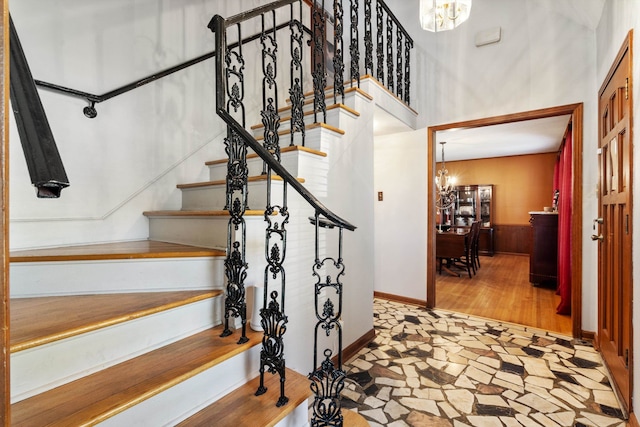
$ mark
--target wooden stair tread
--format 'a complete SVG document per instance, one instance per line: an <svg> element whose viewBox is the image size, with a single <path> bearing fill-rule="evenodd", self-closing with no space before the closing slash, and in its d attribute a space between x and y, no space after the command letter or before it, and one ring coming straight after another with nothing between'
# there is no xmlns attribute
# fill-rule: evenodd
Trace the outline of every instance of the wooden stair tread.
<svg viewBox="0 0 640 427"><path fill-rule="evenodd" d="M72 382L16 403L12 405L12 425L21 426L85 426L97 424L127 409L252 347L261 343L262 333L247 329L248 342L244 344L236 344L240 335L237 330L232 336L222 338L218 337L223 330L221 326L198 333L179 341Z"/></svg>
<svg viewBox="0 0 640 427"><path fill-rule="evenodd" d="M323 157L327 157L326 153L321 151L301 146L294 145L294 146L281 147L280 152L281 154L290 152L299 151ZM218 164L224 164L228 163L228 158L224 158L222 159L214 160L205 162L205 165L210 166ZM258 155L254 153L247 154L247 159L258 158Z"/></svg>
<svg viewBox="0 0 640 427"><path fill-rule="evenodd" d="M235 390L189 418L178 425L180 427L212 426L221 427L270 427L275 425L311 396L310 379L290 369L286 369L285 395L289 398L289 402L279 409L275 404L280 395L279 376L265 373L265 385L268 389L266 393L260 396L254 396L259 384L259 376Z"/></svg>
<svg viewBox="0 0 640 427"><path fill-rule="evenodd" d="M177 185L177 188L182 189L199 188L203 187L216 186L226 185L226 180L216 180L214 181L208 181L192 183L185 184L181 184ZM248 182L256 182L267 181L267 175L260 175L258 176L252 176L247 178ZM277 175L272 175L271 179L275 181L284 181L281 177ZM304 183L306 179L302 178L296 178L300 183Z"/></svg>
<svg viewBox="0 0 640 427"><path fill-rule="evenodd" d="M339 135L344 135L345 131L334 126L324 123L320 122L311 124L305 126L305 132L315 129L321 128L335 133ZM281 136L289 135L291 130L284 130L278 131L278 135ZM260 141L264 139L264 136L261 135L256 137L256 141Z"/></svg>
<svg viewBox="0 0 640 427"><path fill-rule="evenodd" d="M373 100L373 97L366 92L360 88L356 86L357 82L354 80L352 81L345 81L344 85L345 85L344 93L346 95L352 92L355 92L370 100ZM314 91L309 91L303 94L305 100L305 105L309 103L313 103ZM325 99L329 98L333 98L333 95L335 87L333 85L325 87ZM361 81L372 76L368 75L363 75L360 79ZM290 98L287 98L285 103L290 104L291 102Z"/></svg>
<svg viewBox="0 0 640 427"><path fill-rule="evenodd" d="M12 353L117 324L177 307L221 295L222 290L199 290L197 291L147 292L116 294L57 296L11 299L11 311L10 315L11 327L10 348Z"/></svg>
<svg viewBox="0 0 640 427"><path fill-rule="evenodd" d="M98 260L130 259L165 258L196 257L211 257L224 256L226 252L214 249L149 240L83 245L43 249L12 251L10 255L11 262L36 262L59 261Z"/></svg>
<svg viewBox="0 0 640 427"><path fill-rule="evenodd" d="M326 111L330 111L336 109L340 109L345 111L355 116L359 117L360 113L353 109L341 103L337 103L335 104L331 104L326 107ZM251 129L254 130L264 128L264 124L262 123L251 126ZM290 116L280 117L280 123L289 121L293 118ZM291 106L287 106L279 109L278 113L284 112L288 110L291 110ZM309 116L314 114L314 111L305 111L302 116Z"/></svg>
<svg viewBox="0 0 640 427"><path fill-rule="evenodd" d="M344 409L342 410L343 418L343 425L351 427L369 427L370 425L363 416L352 410Z"/></svg>

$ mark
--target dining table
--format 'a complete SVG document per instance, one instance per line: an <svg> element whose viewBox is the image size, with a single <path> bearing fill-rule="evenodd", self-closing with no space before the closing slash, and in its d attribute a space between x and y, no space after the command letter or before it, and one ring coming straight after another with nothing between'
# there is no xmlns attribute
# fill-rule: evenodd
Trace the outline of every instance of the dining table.
<svg viewBox="0 0 640 427"><path fill-rule="evenodd" d="M451 260L458 258L464 258L467 248L469 244L470 228L466 227L453 227L446 231L440 230L436 230L436 258L441 268L449 274L460 277L460 275L450 269L452 262ZM448 261L444 266L443 261Z"/></svg>

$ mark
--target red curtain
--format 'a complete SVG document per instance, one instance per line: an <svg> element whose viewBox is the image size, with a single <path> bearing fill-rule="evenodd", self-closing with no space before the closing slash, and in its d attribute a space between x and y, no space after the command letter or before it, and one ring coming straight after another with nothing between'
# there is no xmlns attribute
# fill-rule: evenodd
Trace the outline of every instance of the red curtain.
<svg viewBox="0 0 640 427"><path fill-rule="evenodd" d="M571 314L571 258L572 248L571 241L572 219L572 183L573 179L572 166L572 145L571 128L569 128L561 149L555 169L554 174L554 190L559 190L558 209L559 213L558 222L558 280L557 293L562 298L557 308L557 314Z"/></svg>

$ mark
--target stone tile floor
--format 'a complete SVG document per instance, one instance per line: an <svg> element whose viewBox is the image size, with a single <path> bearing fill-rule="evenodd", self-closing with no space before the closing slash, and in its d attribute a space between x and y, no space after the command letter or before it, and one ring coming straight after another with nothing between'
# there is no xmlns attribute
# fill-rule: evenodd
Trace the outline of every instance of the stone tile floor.
<svg viewBox="0 0 640 427"><path fill-rule="evenodd" d="M357 411L369 421L371 426L412 427L506 427L566 426L621 427L626 425L620 406L612 389L600 356L589 343L542 330L444 311L432 310L376 299L374 303L374 324L377 336L373 342L345 365L347 379L343 395L343 407Z"/></svg>

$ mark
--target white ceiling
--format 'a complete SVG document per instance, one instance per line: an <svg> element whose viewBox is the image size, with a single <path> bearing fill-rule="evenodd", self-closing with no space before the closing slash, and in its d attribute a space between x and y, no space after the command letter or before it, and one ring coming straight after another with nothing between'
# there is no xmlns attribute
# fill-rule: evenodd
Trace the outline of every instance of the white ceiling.
<svg viewBox="0 0 640 427"><path fill-rule="evenodd" d="M437 132L436 137L437 144L445 140L445 161L463 160L533 154L554 152L558 151L570 119L571 115L565 115L540 119L535 119L505 124L468 128L451 129ZM374 136L378 136L412 131L408 126L388 113L378 108L375 115L374 124ZM436 148L436 161L441 161L441 148L438 144ZM425 142L427 136L425 131Z"/></svg>
<svg viewBox="0 0 640 427"><path fill-rule="evenodd" d="M570 115L517 122L506 124L464 129L454 129L437 132L436 142L446 141L445 150L445 160L448 161L554 152L558 151L570 119ZM605 0L533 0L537 7L545 8L551 13L559 14L579 24L595 30L602 14ZM409 127L378 107L374 121L374 136L411 131ZM436 147L437 162L441 157L441 146Z"/></svg>
<svg viewBox="0 0 640 427"><path fill-rule="evenodd" d="M444 130L436 133L436 143L445 142L445 161L449 161L546 153L558 151L570 119L571 115L563 115L554 117L472 128ZM440 161L442 147L438 145L436 149L436 161Z"/></svg>

